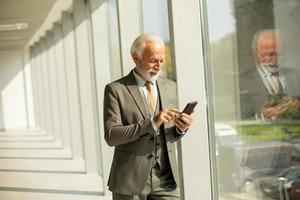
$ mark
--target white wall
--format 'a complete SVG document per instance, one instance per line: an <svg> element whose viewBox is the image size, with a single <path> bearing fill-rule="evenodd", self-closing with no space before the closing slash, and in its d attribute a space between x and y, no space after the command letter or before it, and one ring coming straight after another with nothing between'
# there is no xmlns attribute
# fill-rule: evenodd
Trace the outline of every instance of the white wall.
<svg viewBox="0 0 300 200"><path fill-rule="evenodd" d="M27 128L28 123L27 120L26 107L24 83L23 62L22 50L10 50L8 51L0 51L0 91L1 89L0 98L0 129L6 129Z"/></svg>

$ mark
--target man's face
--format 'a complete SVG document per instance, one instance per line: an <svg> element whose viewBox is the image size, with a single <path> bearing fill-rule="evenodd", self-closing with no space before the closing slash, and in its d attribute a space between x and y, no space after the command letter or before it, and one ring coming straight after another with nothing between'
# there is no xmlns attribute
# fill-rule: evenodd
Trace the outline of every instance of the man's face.
<svg viewBox="0 0 300 200"><path fill-rule="evenodd" d="M256 57L258 61L262 64L267 67L270 72L274 72L278 70L278 55L279 51L278 50L279 46L279 42L277 38L275 37L273 38L269 38L260 40L257 46L256 53Z"/></svg>
<svg viewBox="0 0 300 200"><path fill-rule="evenodd" d="M165 48L163 44L151 42L147 42L144 50L141 56L141 58L137 55L132 56L134 61L136 65L136 70L139 75L147 81L152 81L150 82L157 80L158 77L161 71L161 70L165 63Z"/></svg>

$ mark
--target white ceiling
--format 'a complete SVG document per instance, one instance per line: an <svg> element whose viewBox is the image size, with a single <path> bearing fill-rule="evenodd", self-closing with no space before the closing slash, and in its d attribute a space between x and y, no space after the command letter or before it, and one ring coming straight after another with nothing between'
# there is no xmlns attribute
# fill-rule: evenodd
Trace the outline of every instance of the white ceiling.
<svg viewBox="0 0 300 200"><path fill-rule="evenodd" d="M13 49L19 49L24 47L26 43L27 43L37 30L42 24L47 16L50 10L56 1L57 0L0 0L0 25L12 24L19 23L28 23L28 29L24 30L8 31L0 31L0 50Z"/></svg>

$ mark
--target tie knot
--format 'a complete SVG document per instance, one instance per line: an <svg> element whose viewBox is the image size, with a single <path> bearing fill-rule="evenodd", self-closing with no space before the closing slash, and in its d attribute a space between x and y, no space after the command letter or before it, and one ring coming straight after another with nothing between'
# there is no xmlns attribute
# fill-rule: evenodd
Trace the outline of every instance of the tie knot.
<svg viewBox="0 0 300 200"><path fill-rule="evenodd" d="M148 80L145 84L146 87L149 91L151 88L152 85L153 87L153 83L149 81Z"/></svg>

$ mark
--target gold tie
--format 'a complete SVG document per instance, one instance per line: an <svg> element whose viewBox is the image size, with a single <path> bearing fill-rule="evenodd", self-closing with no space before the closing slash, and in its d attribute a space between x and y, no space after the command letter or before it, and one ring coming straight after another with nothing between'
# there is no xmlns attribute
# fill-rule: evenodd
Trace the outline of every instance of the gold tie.
<svg viewBox="0 0 300 200"><path fill-rule="evenodd" d="M147 94L147 101L150 108L153 113L155 112L156 106L156 100L154 94L154 88L152 83L148 81L146 82Z"/></svg>
<svg viewBox="0 0 300 200"><path fill-rule="evenodd" d="M280 80L278 75L271 75L271 76L273 83L273 89L276 95L277 94L282 94L283 92L283 87Z"/></svg>

